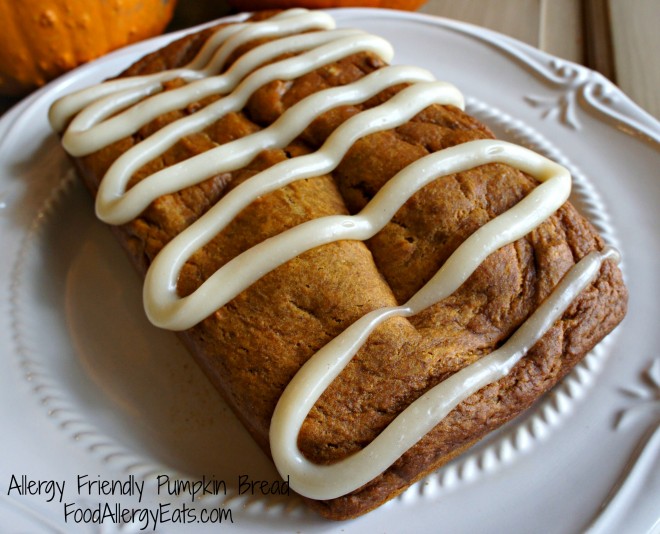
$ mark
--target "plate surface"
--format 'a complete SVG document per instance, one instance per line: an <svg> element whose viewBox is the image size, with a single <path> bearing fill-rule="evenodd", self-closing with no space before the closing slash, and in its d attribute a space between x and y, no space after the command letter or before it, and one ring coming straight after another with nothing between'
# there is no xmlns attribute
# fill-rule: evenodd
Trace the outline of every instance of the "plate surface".
<svg viewBox="0 0 660 534"><path fill-rule="evenodd" d="M484 29L416 14L357 9L333 11L339 25L365 29L389 39L396 49L395 62L420 65L458 86L467 97L469 110L493 128L499 136L531 147L567 165L575 177L573 201L623 253L625 274L631 295L628 317L611 337L535 408L470 452L375 512L349 523L328 523L309 513L295 496L238 494L240 479L276 481L277 474L171 334L153 329L142 316L140 283L106 229L94 219L88 195L77 182L45 119L50 102L66 93L116 74L138 57L174 38L169 35L119 51L73 72L27 98L0 119L0 278L3 282L0 304L0 352L4 369L0 376L0 423L3 427L0 472L0 529L4 531L55 532L133 532L154 527L151 513L160 510L159 532L191 532L229 528L241 532L399 532L442 527L442 532L575 532L590 528L595 532L660 531L660 360L657 353L660 288L654 262L659 257L660 125L600 75ZM220 495L169 495L174 485L157 486L159 480L212 481ZM117 514L117 506L134 511L134 521L93 523L92 510ZM112 495L86 481L120 481ZM23 495L22 476L45 484ZM61 499L55 482L64 486Z"/></svg>

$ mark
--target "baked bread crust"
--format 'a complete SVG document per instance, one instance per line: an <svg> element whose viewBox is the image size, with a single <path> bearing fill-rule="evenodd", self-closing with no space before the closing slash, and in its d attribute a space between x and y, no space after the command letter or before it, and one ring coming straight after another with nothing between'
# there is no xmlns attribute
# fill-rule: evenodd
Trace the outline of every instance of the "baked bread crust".
<svg viewBox="0 0 660 534"><path fill-rule="evenodd" d="M269 453L268 430L275 405L289 381L308 358L367 311L404 302L424 284L463 241L478 228L517 203L537 184L533 179L506 165L491 164L434 181L411 198L382 231L367 242L340 241L310 250L272 271L205 320L180 335L191 353L265 452ZM301 429L298 446L310 460L328 465L366 446L410 403L440 381L499 347L548 295L562 276L581 258L604 245L594 229L568 202L532 233L491 255L454 294L411 318L392 318L376 329L365 346L319 399ZM625 314L627 295L618 267L607 259L597 279L572 303L564 315L514 368L508 376L470 396L379 477L348 495L327 501L307 501L326 518L345 519L361 515L388 500L530 406L615 327ZM394 173L427 153L475 139L493 137L487 128L455 107L433 105L399 128L367 136L356 143L333 174L295 182L252 203L209 244L195 254L183 269L177 286L180 296L188 295L221 266L251 246L296 225L321 216L358 212ZM289 147L265 150L244 169L212 177L201 184L157 199L136 219L113 230L134 264L142 275L161 248L240 182L277 162L316 150L336 127L355 113L383 102L402 87L383 92L362 105L343 106L319 116ZM203 132L189 136L135 174L132 184L154 171L270 125L286 109L314 91L355 81L384 64L378 57L362 52L289 82L272 82L255 93L243 111L229 114ZM133 135L74 162L92 193L113 161L141 139L174 120L195 111L209 102L203 102L154 120ZM145 74L181 66L190 60L213 31L207 30L174 43L134 64L124 75ZM167 82L172 88L183 82Z"/></svg>

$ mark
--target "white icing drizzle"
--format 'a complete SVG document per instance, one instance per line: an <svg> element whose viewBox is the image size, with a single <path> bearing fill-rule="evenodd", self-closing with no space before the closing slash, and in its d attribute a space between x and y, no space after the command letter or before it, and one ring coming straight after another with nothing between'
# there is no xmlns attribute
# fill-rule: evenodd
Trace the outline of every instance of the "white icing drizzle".
<svg viewBox="0 0 660 534"><path fill-rule="evenodd" d="M278 471L290 476L291 487L301 494L314 499L332 499L346 494L362 486L377 476L420 440L454 408L473 393L507 375L512 368L562 315L574 298L596 278L604 259L618 260L618 253L608 247L602 252L591 252L571 269L541 306L533 313L502 347L456 373L421 396L402 412L365 448L341 461L330 465L313 464L304 457L297 446L298 433L305 418L322 393L347 364L363 343L367 332L387 318L399 315L410 315L410 309L406 306L377 310L363 317L320 350L299 370L282 395L272 418L270 434L271 452Z"/></svg>
<svg viewBox="0 0 660 534"><path fill-rule="evenodd" d="M262 242L231 260L209 278L191 295L181 298L176 293L176 283L180 269L194 251L206 244L252 201L261 196L294 181L331 172L339 163L348 150L360 137L402 124L432 103L443 102L456 97L455 89L439 82L413 84L379 106L351 117L335 130L317 152L278 163L241 184L224 197L202 217L168 243L153 262L145 279L144 298L145 309L151 321L161 327L177 330L189 328L218 309L268 272L297 255L316 246L341 239L368 239L388 222L377 210L386 210L390 218L407 198L390 195L384 202L385 192L372 200L371 216L335 216L309 221ZM216 160L222 165L215 168L214 173L224 172L240 167L252 159L263 147L284 145L295 138L308 122L321 111L335 106L338 101L362 101L382 90L381 78L387 83L398 73L408 74L408 68L390 67L366 77L348 87L330 89L314 95L291 108L269 128L220 147L223 157ZM410 172L400 176L411 186Z"/></svg>
<svg viewBox="0 0 660 534"><path fill-rule="evenodd" d="M390 45L381 39L356 30L334 30L334 21L324 13L298 9L286 11L264 22L233 24L217 31L187 66L159 73L110 81L60 99L49 111L53 128L64 132L63 145L74 156L84 156L135 132L159 115L185 107L211 95L221 95L219 99L187 117L175 121L123 153L104 175L97 197L97 216L111 224L123 224L138 216L155 198L199 183L215 175L244 167L264 149L286 147L319 115L338 106L360 104L392 85L410 84L385 103L352 116L339 126L316 152L280 162L240 184L162 249L149 268L144 285L145 311L155 325L176 330L189 328L202 321L267 273L304 252L318 246L343 239L366 240L379 232L411 196L435 179L493 162L505 163L536 177L541 183L520 202L476 231L451 256L433 278L402 306L378 309L364 316L315 354L291 381L276 407L270 430L271 451L277 468L297 492L315 499L331 499L353 491L381 473L444 418L459 403L477 390L503 377L559 318L582 290L596 277L603 260L619 258L612 249L591 253L571 269L549 297L501 348L452 376L409 405L367 448L331 466L315 465L305 459L296 444L301 425L318 398L362 346L374 329L392 316L412 316L454 292L491 253L534 230L566 201L570 192L570 175L563 167L522 147L495 140L472 141L434 153L414 162L389 180L359 214L330 216L308 221L252 247L223 266L188 297L179 298L176 289L179 272L195 251L207 244L255 199L295 181L332 172L357 140L366 135L401 125L431 104L449 104L463 108L463 98L452 85L435 81L429 72L414 67L392 66L380 69L350 84L313 93L287 110L269 127L207 151L148 176L126 191L131 175L186 136L200 131L229 113L241 110L257 89L274 80L291 80L355 53L369 50L388 62L393 54ZM228 58L242 45L260 38L274 38L248 51L222 73ZM189 82L178 88L163 92L163 84L178 77ZM283 54L298 54L280 59Z"/></svg>
<svg viewBox="0 0 660 534"><path fill-rule="evenodd" d="M451 277L453 292L488 255L498 248L527 234L564 203L570 192L570 176L564 168L524 148L500 141L482 140L469 142L428 155L402 170L389 181L359 214L352 216L329 216L308 221L260 243L231 260L209 278L191 295L180 299L176 292L176 282L180 269L194 251L207 243L255 198L295 180L329 172L339 163L358 135L365 135L376 128L366 126L375 123L379 129L390 127L389 119L401 123L416 113L416 106L427 107L429 102L409 95L421 86L415 85L403 90L381 106L354 116L339 127L316 153L288 160L273 166L240 185L166 246L151 265L144 284L145 309L151 321L159 326L176 330L189 328L225 304L268 272L307 250L334 241L345 239L367 240L381 230L403 204L417 191L441 175L452 174L494 161L511 164L547 182L537 187L522 201L475 232L447 261L436 277ZM439 300L431 288L412 297L417 311ZM400 113L407 105L414 108L408 113Z"/></svg>
<svg viewBox="0 0 660 534"><path fill-rule="evenodd" d="M240 81L240 87L225 99L205 108L202 112L189 116L187 122L195 125L186 134L200 130L228 112L240 110L255 91L273 80L291 80L309 71L312 64L316 68L346 56L348 52L373 51L385 56L389 55L389 45L381 38L353 30L336 30L297 35L268 43L246 54L223 75L207 77L136 103L140 99L155 90L154 83L119 93L96 102L77 115L62 138L63 147L71 154L78 157L92 153L135 132L140 127L164 113L180 109L189 104L217 94L224 94L234 90ZM293 53L299 51L312 49L295 57L278 61L257 70L255 68L281 55L283 49ZM133 106L118 114L114 114L126 104Z"/></svg>
<svg viewBox="0 0 660 534"><path fill-rule="evenodd" d="M256 24L239 23L226 26L220 29L208 40L190 63L183 67L148 75L122 78L108 81L73 93L57 100L49 111L49 119L53 128L59 132L63 131L72 117L91 106L98 110L101 100L115 112L129 105L122 102L120 97L124 90L135 89L145 91L143 96L162 89L162 83L177 78L188 80L201 79L221 71L227 58L238 46L248 41L244 36L265 37L267 32L272 36L282 35L281 26L276 21L293 18L300 24L293 26L292 31L299 31L303 28L308 29L331 29L335 27L333 18L322 12L311 13L301 9L292 9L278 14L267 21ZM229 42L231 37L240 32L243 38ZM268 31L259 33L259 27L268 26Z"/></svg>
<svg viewBox="0 0 660 534"><path fill-rule="evenodd" d="M430 75L421 69L390 67L343 88L328 89L312 95L293 106L268 128L219 146L161 170L143 179L126 192L126 186L133 171L149 158L175 142L178 125L174 123L155 133L153 143L147 143L143 153L142 142L121 156L109 169L99 189L96 202L97 217L111 224L122 224L137 216L157 197L199 183L212 176L240 168L250 162L262 149L284 147L305 129L313 119L319 115L319 111L362 101L388 86L400 82L428 79ZM434 98L462 106L462 97L454 88L441 82L433 82L432 86L412 86L415 95L426 101ZM215 116L216 108L223 107L225 112L234 111L242 104L236 100L247 100L246 96L240 95L235 98L228 97L217 102L209 112ZM391 120L382 112L379 118L383 121ZM411 102L407 107L412 106L421 111L416 102ZM208 117L204 116L200 119L206 121ZM185 122L182 127L187 130Z"/></svg>

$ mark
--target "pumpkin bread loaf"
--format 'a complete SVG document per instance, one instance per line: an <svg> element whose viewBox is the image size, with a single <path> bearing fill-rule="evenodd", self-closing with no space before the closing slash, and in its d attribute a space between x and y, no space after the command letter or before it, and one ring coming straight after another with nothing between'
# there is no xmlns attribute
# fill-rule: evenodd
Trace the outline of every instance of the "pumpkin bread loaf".
<svg viewBox="0 0 660 534"><path fill-rule="evenodd" d="M455 249L477 229L516 204L538 184L534 179L508 166L494 163L435 180L406 202L384 229L367 241L339 241L306 251L269 273L203 321L179 334L187 347L260 446L268 455L270 418L285 387L305 361L364 314L372 310L405 302L434 275ZM320 464L331 464L365 447L408 405L435 385L501 346L540 304L577 260L605 245L594 229L568 202L534 231L490 255L455 293L411 318L397 317L385 321L319 399L302 426L297 443L307 459ZM624 317L627 295L620 272L613 261L605 260L598 276L508 375L470 396L377 478L347 495L327 500L307 500L327 518L344 519L361 515L383 503L520 413L552 387ZM180 272L178 295L189 295L220 267L252 246L297 225L322 216L359 212L395 173L426 154L473 140L493 137L489 129L454 106L432 105L400 127L372 134L356 142L333 173L295 182L255 200L206 246L196 252ZM213 176L202 183L158 198L137 218L113 230L139 272L144 273L160 250L232 189L275 163L313 152L349 117L386 101L403 87L396 85L362 104L342 106L321 115L285 148L264 150L242 169ZM383 60L368 52L352 55L288 82L275 81L260 88L241 111L229 113L203 131L184 138L132 176L132 185L155 171L266 127L296 102L319 90L352 82L384 66ZM87 186L95 194L107 169L121 154L162 127L209 104L213 98L161 116L131 135L75 162ZM132 65L123 76L151 73L182 66L191 59L214 30L207 30L181 39ZM259 42L243 45L229 64ZM165 84L168 89L185 83L176 79Z"/></svg>

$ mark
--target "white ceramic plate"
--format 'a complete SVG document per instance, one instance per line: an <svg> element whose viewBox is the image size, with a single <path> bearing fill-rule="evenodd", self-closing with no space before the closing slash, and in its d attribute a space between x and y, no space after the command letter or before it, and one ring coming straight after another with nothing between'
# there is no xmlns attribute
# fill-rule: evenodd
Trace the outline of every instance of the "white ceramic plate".
<svg viewBox="0 0 660 534"><path fill-rule="evenodd" d="M166 36L119 51L67 75L23 101L0 119L0 273L3 294L0 304L0 422L2 426L0 474L0 529L9 532L137 532L147 524L140 510L161 511L173 521L159 526L158 532L231 530L242 532L408 532L422 530L449 532L575 532L590 528L595 532L646 532L660 529L660 372L659 343L660 289L654 263L659 256L660 125L598 74L481 28L416 14L369 10L336 10L338 24L362 28L390 39L397 52L395 62L421 65L458 86L468 98L469 110L490 125L500 136L532 147L569 166L575 176L574 202L624 254L624 271L631 294L629 315L619 329L566 380L523 417L387 505L353 522L329 523L308 512L295 496L236 495L239 476L274 482L278 476L170 333L154 330L143 317L139 282L108 232L93 216L90 199L76 180L46 121L47 108L56 97L117 73L136 58L174 38ZM228 494L195 499L156 492L158 475L194 481L203 477L225 483ZM78 492L78 475L93 481L145 482L144 496ZM138 510L134 522L75 523L83 508L96 509L100 504ZM21 495L11 476L20 484L23 474L30 480L65 482L63 497L48 501L50 486L43 484L41 494ZM183 507L212 515L215 507L231 511L232 524L190 524Z"/></svg>

